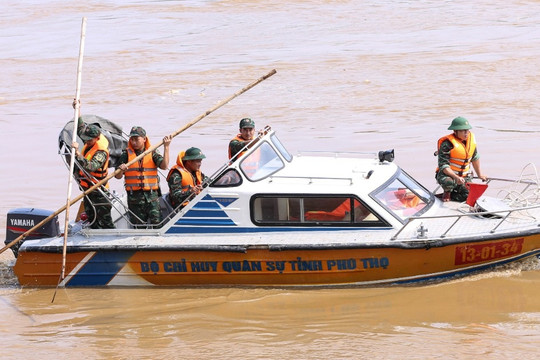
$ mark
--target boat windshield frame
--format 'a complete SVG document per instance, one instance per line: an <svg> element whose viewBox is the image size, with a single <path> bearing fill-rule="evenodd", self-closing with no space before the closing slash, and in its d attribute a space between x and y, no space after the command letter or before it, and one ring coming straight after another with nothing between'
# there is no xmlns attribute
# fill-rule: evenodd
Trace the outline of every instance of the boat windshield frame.
<svg viewBox="0 0 540 360"><path fill-rule="evenodd" d="M435 202L433 194L403 170L400 167L394 176L382 186L371 192L369 196L402 223L405 223L409 217L418 216L426 212Z"/></svg>
<svg viewBox="0 0 540 360"><path fill-rule="evenodd" d="M272 133L270 137L271 140L275 147L280 153L284 159L288 162L292 162L293 157L284 146L279 139L275 133Z"/></svg>
<svg viewBox="0 0 540 360"><path fill-rule="evenodd" d="M272 137L270 137L271 141L270 142L266 139L261 139L258 145L240 161L239 167L246 179L252 182L260 181L274 174L285 167L285 163L283 158L284 154L280 151L284 149L286 154L290 155L277 139L277 145Z"/></svg>

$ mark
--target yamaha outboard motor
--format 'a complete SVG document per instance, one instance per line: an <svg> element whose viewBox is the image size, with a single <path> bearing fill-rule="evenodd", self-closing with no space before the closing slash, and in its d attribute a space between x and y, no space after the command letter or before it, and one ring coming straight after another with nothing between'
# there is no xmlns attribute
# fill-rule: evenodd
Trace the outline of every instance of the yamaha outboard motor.
<svg viewBox="0 0 540 360"><path fill-rule="evenodd" d="M53 214L53 211L33 208L21 208L10 210L7 215L6 236L5 244L6 245ZM55 215L52 219L31 233L27 235L26 239L38 239L42 238L55 237L60 235L60 231L58 217ZM19 248L24 240L22 240L11 247L11 249L17 258Z"/></svg>

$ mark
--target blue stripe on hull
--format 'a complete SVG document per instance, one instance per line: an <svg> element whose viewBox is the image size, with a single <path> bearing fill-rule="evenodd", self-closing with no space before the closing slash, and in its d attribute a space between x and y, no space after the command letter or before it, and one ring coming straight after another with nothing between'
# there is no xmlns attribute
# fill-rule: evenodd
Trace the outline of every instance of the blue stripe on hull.
<svg viewBox="0 0 540 360"><path fill-rule="evenodd" d="M229 218L228 216L224 211L220 210L194 210L192 209L188 211L187 212L183 217L199 217L218 218Z"/></svg>
<svg viewBox="0 0 540 360"><path fill-rule="evenodd" d="M206 201L202 200L200 201L194 205L192 209L214 209L221 210L221 208L217 202L213 201Z"/></svg>
<svg viewBox="0 0 540 360"><path fill-rule="evenodd" d="M228 219L210 219L212 220L204 219L187 219L183 218L178 220L175 224L176 225L186 225L209 226L234 226L236 225L232 220Z"/></svg>
<svg viewBox="0 0 540 360"><path fill-rule="evenodd" d="M239 199L237 198L221 198L217 197L217 198L213 199L222 206L225 207L227 207L233 203L237 200Z"/></svg>
<svg viewBox="0 0 540 360"><path fill-rule="evenodd" d="M133 251L108 251L106 252L98 252L70 279L66 286L105 286L112 280L125 265L135 252Z"/></svg>

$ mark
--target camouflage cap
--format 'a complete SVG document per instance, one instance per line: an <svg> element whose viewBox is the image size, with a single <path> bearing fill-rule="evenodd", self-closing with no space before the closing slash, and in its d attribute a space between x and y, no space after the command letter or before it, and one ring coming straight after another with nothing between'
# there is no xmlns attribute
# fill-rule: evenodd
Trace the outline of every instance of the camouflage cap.
<svg viewBox="0 0 540 360"><path fill-rule="evenodd" d="M184 156L182 157L182 161L191 160L195 160L202 159L206 158L206 157L199 148L192 147L188 149L185 152Z"/></svg>
<svg viewBox="0 0 540 360"><path fill-rule="evenodd" d="M101 134L101 132L98 126L91 124L85 126L83 130L80 132L79 137L85 142L97 137Z"/></svg>
<svg viewBox="0 0 540 360"><path fill-rule="evenodd" d="M244 118L240 120L239 127L240 129L245 128L255 128L255 123L252 119L248 118Z"/></svg>
<svg viewBox="0 0 540 360"><path fill-rule="evenodd" d="M133 126L131 130L129 135L130 137L137 136L145 137L146 136L146 132L142 127L138 126Z"/></svg>

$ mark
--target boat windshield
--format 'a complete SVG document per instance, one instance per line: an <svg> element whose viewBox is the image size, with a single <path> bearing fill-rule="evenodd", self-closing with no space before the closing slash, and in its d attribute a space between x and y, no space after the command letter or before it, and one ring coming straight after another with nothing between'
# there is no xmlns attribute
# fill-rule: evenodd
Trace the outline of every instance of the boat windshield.
<svg viewBox="0 0 540 360"><path fill-rule="evenodd" d="M427 205L432 201L432 196L430 192L425 189L404 172L400 172L399 176L386 186L376 191L372 195L377 201L388 209L395 216L402 220L412 216L417 215L427 209Z"/></svg>
<svg viewBox="0 0 540 360"><path fill-rule="evenodd" d="M275 134L272 134L271 138L272 142L281 154L285 160L289 162L292 160L292 156L286 149L282 144L278 138Z"/></svg>
<svg viewBox="0 0 540 360"><path fill-rule="evenodd" d="M278 154L268 142L264 141L240 163L240 168L242 171L250 181L258 181L273 174L284 167L284 163Z"/></svg>

